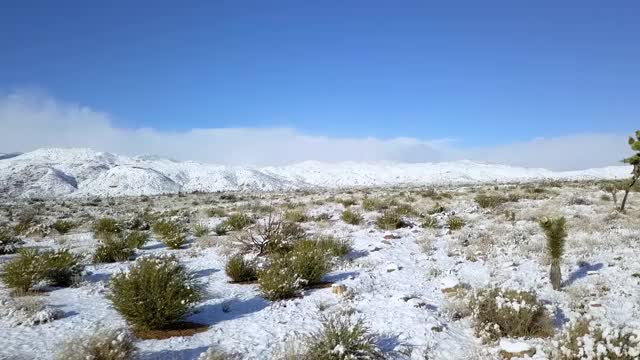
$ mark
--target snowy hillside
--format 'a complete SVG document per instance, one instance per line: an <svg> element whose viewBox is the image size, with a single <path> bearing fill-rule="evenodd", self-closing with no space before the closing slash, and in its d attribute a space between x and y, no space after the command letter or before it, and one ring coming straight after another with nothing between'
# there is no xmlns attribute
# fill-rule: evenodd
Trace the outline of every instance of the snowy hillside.
<svg viewBox="0 0 640 360"><path fill-rule="evenodd" d="M551 179L593 179L626 177L629 171L628 167L621 166L566 172L554 172L544 169L532 169L465 161L438 163L406 164L398 163L363 163L347 162L332 164L309 161L287 166L258 168L235 166L225 166L192 162L180 162L152 157L127 157L84 149L42 149L0 160L0 194L13 197L92 196L147 195L166 193L201 191L207 192L245 190L268 191L319 187L382 186L424 184L450 184L528 181Z"/></svg>

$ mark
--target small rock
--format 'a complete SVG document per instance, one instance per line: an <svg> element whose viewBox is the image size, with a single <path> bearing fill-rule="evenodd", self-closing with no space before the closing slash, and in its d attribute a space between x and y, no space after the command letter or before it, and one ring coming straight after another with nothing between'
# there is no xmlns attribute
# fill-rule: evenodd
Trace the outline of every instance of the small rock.
<svg viewBox="0 0 640 360"><path fill-rule="evenodd" d="M333 293L340 296L344 296L347 292L347 289L346 285L340 284L332 284L331 288Z"/></svg>
<svg viewBox="0 0 640 360"><path fill-rule="evenodd" d="M598 273L598 271L587 271L587 275L591 276L592 275L597 275Z"/></svg>
<svg viewBox="0 0 640 360"><path fill-rule="evenodd" d="M400 239L401 237L397 235L393 234L386 234L385 236L384 234L384 239L388 239L386 240L393 239Z"/></svg>
<svg viewBox="0 0 640 360"><path fill-rule="evenodd" d="M536 353L536 349L530 345L524 342L520 341L515 341L507 339L501 339L499 344L500 348L500 354L503 359L510 359L516 357L532 356Z"/></svg>
<svg viewBox="0 0 640 360"><path fill-rule="evenodd" d="M400 270L400 268L397 264L391 263L389 263L386 267L386 271L388 272L392 272L398 270Z"/></svg>

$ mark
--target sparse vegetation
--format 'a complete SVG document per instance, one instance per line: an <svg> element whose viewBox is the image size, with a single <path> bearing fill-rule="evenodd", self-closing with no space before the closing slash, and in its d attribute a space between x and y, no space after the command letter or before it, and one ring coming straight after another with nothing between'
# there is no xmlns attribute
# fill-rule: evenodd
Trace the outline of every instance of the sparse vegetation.
<svg viewBox="0 0 640 360"><path fill-rule="evenodd" d="M79 277L82 271L82 266L80 263L80 256L72 253L68 250L65 249L56 251L46 252L41 255L43 257L44 265L44 278L49 281L50 285L65 287L71 286L76 278Z"/></svg>
<svg viewBox="0 0 640 360"><path fill-rule="evenodd" d="M188 272L184 266L179 263L175 257L167 256L163 257L145 257L137 260L128 272L115 275L111 282L112 293L109 297L116 309L137 329L146 330L167 329L182 319L202 297L202 289L192 273Z"/></svg>
<svg viewBox="0 0 640 360"><path fill-rule="evenodd" d="M287 221L297 223L305 222L308 220L308 216L301 210L290 210L285 212L284 219Z"/></svg>
<svg viewBox="0 0 640 360"><path fill-rule="evenodd" d="M355 225L359 225L363 220L362 216L358 213L354 211L348 209L344 211L343 210L341 217L342 220L348 224Z"/></svg>
<svg viewBox="0 0 640 360"><path fill-rule="evenodd" d="M125 240L129 248L136 249L142 249L149 240L149 235L147 232L139 231L130 231L126 236Z"/></svg>
<svg viewBox="0 0 640 360"><path fill-rule="evenodd" d="M629 137L629 141L628 142L632 150L637 153L623 160L626 163L632 165L631 179L627 183L625 187L625 191L622 202L620 207L620 211L624 212L629 193L636 183L640 176L640 130L637 130L635 134L635 139L633 136Z"/></svg>

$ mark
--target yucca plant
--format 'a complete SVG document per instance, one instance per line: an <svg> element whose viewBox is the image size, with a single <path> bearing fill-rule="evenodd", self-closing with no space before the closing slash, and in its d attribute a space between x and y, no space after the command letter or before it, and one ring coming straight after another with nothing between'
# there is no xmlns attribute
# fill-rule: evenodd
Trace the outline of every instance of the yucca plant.
<svg viewBox="0 0 640 360"><path fill-rule="evenodd" d="M632 173L631 171L632 177L628 182L623 199L621 204L620 211L624 212L627 199L630 191L640 177L640 130L636 130L635 139L632 135L629 139L628 142L632 150L637 153L632 156L623 160L623 161L633 166Z"/></svg>
<svg viewBox="0 0 640 360"><path fill-rule="evenodd" d="M550 279L554 290L559 290L561 286L561 271L560 266L561 258L564 252L564 248L567 235L566 226L566 220L564 217L560 217L553 219L545 218L541 220L540 224L547 238L547 249L551 258L550 275Z"/></svg>

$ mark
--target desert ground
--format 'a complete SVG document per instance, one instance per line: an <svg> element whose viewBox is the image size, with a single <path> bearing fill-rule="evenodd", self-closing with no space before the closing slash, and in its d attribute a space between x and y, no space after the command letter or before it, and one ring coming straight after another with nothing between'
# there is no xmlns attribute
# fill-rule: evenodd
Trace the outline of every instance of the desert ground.
<svg viewBox="0 0 640 360"><path fill-rule="evenodd" d="M70 283L60 286L39 275L21 291L7 284L7 274L0 285L0 359L73 359L74 347L92 346L96 337L115 336L111 344L128 343L127 356L99 358L182 359L478 359L524 358L545 359L639 359L640 349L640 194L631 192L625 214L615 210L623 194L618 191L616 203L599 181L581 182L536 182L515 184L355 188L275 192L187 193L151 196L3 199L0 204L0 226L6 246L0 261L1 272L23 272L9 268L25 249L37 249L39 254L66 249L77 258ZM133 324L114 304L114 279L143 260L168 255L184 267L202 293L176 325L152 331ZM301 241L307 241L313 251L329 243L316 282L299 276L287 294L274 293L269 267L279 261L292 261ZM554 291L549 276L551 260L542 223L561 217L566 220L566 242L560 258L561 288ZM234 281L230 275L240 276L227 266L232 258L253 269L257 275ZM108 247L134 233L147 241L117 250ZM275 250L265 241L276 238L286 243ZM123 258L111 257L110 251L125 252ZM356 326L362 334L345 336ZM97 256L102 246L108 255ZM295 271L285 266L280 271Z"/></svg>

